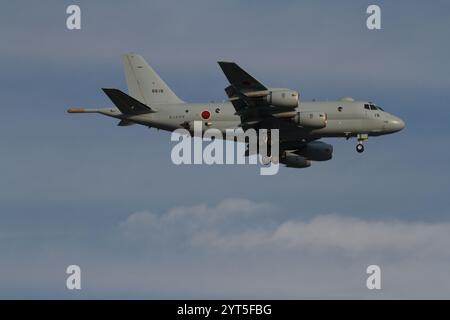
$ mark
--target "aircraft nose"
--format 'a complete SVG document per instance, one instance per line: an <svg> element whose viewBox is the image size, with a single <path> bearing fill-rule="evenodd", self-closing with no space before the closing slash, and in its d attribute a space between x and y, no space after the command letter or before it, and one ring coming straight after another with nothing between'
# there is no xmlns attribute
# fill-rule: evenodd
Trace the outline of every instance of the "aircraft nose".
<svg viewBox="0 0 450 320"><path fill-rule="evenodd" d="M391 127L394 132L396 132L400 131L405 128L406 125L404 121L398 117L395 117L395 115L391 121L390 120Z"/></svg>

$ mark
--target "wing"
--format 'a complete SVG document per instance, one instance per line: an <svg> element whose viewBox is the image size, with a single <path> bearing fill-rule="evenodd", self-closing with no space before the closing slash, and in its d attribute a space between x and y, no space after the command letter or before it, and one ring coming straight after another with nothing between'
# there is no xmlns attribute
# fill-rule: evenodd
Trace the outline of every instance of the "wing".
<svg viewBox="0 0 450 320"><path fill-rule="evenodd" d="M220 61L218 63L222 69L222 70L230 83L231 87L232 86L239 91L246 92L263 91L268 89L264 85L249 74L240 67L234 62L228 62Z"/></svg>
<svg viewBox="0 0 450 320"><path fill-rule="evenodd" d="M275 128L280 130L280 140L285 140L300 139L307 136L306 130L298 127L288 119L280 119L275 115L288 112L292 113L295 109L291 107L282 107L270 105L267 100L267 97L270 93L270 89L245 71L234 62L228 62L220 61L218 63L224 73L230 84L225 91L236 112L241 118L241 125L244 129L249 128L260 128L273 129Z"/></svg>
<svg viewBox="0 0 450 320"><path fill-rule="evenodd" d="M264 106L269 105L264 100L268 93L269 93L268 88L245 71L234 62L228 62L220 61L218 63L228 80L230 84L225 90L228 97L236 109L237 113L242 114L247 107Z"/></svg>

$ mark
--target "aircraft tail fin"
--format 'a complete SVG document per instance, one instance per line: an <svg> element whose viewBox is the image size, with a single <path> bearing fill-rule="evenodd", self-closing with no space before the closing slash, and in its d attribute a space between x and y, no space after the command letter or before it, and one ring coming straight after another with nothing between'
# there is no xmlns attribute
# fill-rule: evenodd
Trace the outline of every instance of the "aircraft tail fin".
<svg viewBox="0 0 450 320"><path fill-rule="evenodd" d="M151 109L151 108L130 96L117 89L101 88L104 92L111 100L120 111L124 114L128 114L132 115L139 114L155 112L156 111Z"/></svg>
<svg viewBox="0 0 450 320"><path fill-rule="evenodd" d="M149 106L156 104L176 104L183 103L159 76L152 68L151 66L146 63L142 56L132 53L122 55L126 79L130 96L139 101Z"/></svg>

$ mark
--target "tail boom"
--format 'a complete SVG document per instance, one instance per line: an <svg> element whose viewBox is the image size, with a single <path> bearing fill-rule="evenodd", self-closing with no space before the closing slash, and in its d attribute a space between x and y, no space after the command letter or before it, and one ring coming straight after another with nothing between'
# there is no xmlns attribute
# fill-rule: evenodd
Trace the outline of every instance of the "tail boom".
<svg viewBox="0 0 450 320"><path fill-rule="evenodd" d="M100 109L95 109L77 108L70 108L66 111L69 113L98 113L102 110Z"/></svg>

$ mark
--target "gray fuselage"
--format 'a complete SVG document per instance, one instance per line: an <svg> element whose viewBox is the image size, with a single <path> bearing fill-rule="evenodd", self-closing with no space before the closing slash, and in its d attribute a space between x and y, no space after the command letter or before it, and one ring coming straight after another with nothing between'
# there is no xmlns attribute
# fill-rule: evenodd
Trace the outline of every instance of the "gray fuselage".
<svg viewBox="0 0 450 320"><path fill-rule="evenodd" d="M315 139L323 137L351 137L363 134L369 136L376 136L393 133L402 130L406 124L400 118L378 108L374 110L370 109L371 103L367 102L342 100L326 102L301 102L296 111L318 111L325 112L327 116L327 125L323 128L308 131L309 136ZM165 104L152 106L157 112L138 115L124 115L117 108L99 109L100 113L120 119L125 119L143 125L169 131L185 127L185 125L197 121L203 121L203 129L214 128L218 129L225 133L225 129L233 129L241 127L241 120L230 102L213 103L188 103L169 105ZM204 120L201 115L204 110L209 111L211 116L208 120Z"/></svg>

